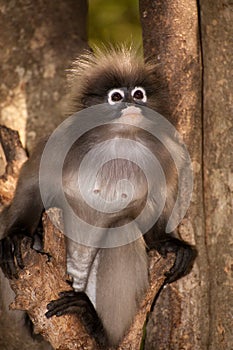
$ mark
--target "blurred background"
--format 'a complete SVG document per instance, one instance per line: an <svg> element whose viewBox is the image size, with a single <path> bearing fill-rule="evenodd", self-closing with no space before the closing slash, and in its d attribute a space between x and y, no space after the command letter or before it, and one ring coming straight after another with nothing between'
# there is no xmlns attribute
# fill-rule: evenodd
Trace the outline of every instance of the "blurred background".
<svg viewBox="0 0 233 350"><path fill-rule="evenodd" d="M139 17L139 7L138 0L100 0L89 0L88 30L89 42L90 46L110 43L123 43L121 42L133 43L137 47L142 46L142 35Z"/></svg>

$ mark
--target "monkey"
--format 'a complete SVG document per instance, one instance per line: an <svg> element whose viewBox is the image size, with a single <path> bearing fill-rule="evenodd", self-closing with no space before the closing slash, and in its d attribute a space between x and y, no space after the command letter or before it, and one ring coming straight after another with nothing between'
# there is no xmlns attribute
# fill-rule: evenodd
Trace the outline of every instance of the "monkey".
<svg viewBox="0 0 233 350"><path fill-rule="evenodd" d="M130 325L144 294L148 287L148 251L155 249L164 257L170 252L175 253L176 258L173 267L166 273L165 284L171 283L189 273L197 252L194 247L180 238L175 231L167 233L166 228L175 204L178 182L177 169L169 152L159 139L150 134L150 126L153 122L148 111L152 110L166 116L167 120L173 120L166 111L168 103L164 94L157 66L144 60L134 49L123 47L111 48L85 53L74 62L69 75L70 102L67 115L82 113L86 119L90 113L95 114L96 108L101 111L98 115L108 115L103 125L97 124L74 141L65 157L62 172L62 180L66 201L73 210L68 211L60 192L56 171L46 173L46 191L52 193L44 201L41 197L39 173L44 152L48 143L48 138L41 141L27 162L23 165L13 201L5 212L5 227L0 244L0 267L7 278L17 277L18 273L24 266L20 248L22 239L26 236L34 237L43 211L51 207L57 207L63 210L67 250L67 272L72 278L73 291L60 293L59 298L50 302L46 314L47 318L73 313L78 315L87 329L104 350L108 346L117 347ZM77 186L78 173L88 152L92 152L91 162L99 158L104 160L92 183L92 164L84 169L84 180ZM75 240L76 231L83 231L74 219L74 214L84 222L95 228L89 237L92 243ZM134 191L125 207L107 212L108 207L113 201L117 205L129 197L124 191L124 179L132 184ZM52 165L57 155L57 146L67 144L69 136L66 131L59 133L49 158ZM98 206L103 199L106 206L98 210L87 203L82 197L91 190ZM123 241L110 247L104 242L112 233L117 232L116 237L122 237ZM181 147L171 140L181 168L185 171ZM161 164L166 180L162 183L159 174L154 172L154 157ZM136 160L130 161L132 157L139 160L152 179L150 189L146 177ZM166 196L163 207L158 216L158 208L163 200L164 187L166 187ZM76 129L75 119L71 119L67 126ZM102 229L98 239L93 238L98 227ZM151 227L147 227L147 222L156 217ZM50 168L50 164L45 162L45 168ZM126 160L120 154L126 154ZM112 154L116 154L115 160Z"/></svg>

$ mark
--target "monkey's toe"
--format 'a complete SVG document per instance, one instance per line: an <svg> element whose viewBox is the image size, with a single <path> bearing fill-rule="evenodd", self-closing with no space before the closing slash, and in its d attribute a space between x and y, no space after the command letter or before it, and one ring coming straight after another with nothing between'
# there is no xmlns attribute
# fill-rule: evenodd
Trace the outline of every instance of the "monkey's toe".
<svg viewBox="0 0 233 350"><path fill-rule="evenodd" d="M88 297L84 292L67 291L59 293L59 299L51 301L47 306L48 311L45 314L47 318L49 318L53 316L60 316L66 314L77 314L81 317L87 311L91 312L95 312L95 310Z"/></svg>

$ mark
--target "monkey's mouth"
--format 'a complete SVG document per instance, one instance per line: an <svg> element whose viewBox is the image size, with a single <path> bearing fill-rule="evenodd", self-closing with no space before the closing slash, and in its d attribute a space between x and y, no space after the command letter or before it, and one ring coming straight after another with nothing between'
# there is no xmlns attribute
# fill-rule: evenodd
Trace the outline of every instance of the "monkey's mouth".
<svg viewBox="0 0 233 350"><path fill-rule="evenodd" d="M127 107L121 111L122 116L128 115L132 115L133 117L133 115L138 116L136 115L141 115L141 109L137 107L133 106L128 106L130 107Z"/></svg>
<svg viewBox="0 0 233 350"><path fill-rule="evenodd" d="M144 118L142 114L142 112L140 108L134 106L131 106L127 107L121 111L121 115L119 119L115 122L119 122L134 125L138 125Z"/></svg>

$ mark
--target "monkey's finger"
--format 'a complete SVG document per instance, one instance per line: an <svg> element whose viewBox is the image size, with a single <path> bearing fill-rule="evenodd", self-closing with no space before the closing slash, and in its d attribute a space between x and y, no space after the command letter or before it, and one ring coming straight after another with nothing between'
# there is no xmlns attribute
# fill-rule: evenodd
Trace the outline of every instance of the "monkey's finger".
<svg viewBox="0 0 233 350"><path fill-rule="evenodd" d="M10 237L6 237L0 242L1 250L0 265L3 271L3 272L7 278L12 279L13 277L17 277L17 269L15 264L14 255L14 246Z"/></svg>
<svg viewBox="0 0 233 350"><path fill-rule="evenodd" d="M56 300L51 301L47 306L48 312L46 313L46 317L51 317L55 315L58 316L65 314L75 313L81 315L86 312L95 313L95 310L93 306L85 292L77 292L73 290L69 291L61 292L59 294L60 298Z"/></svg>
<svg viewBox="0 0 233 350"><path fill-rule="evenodd" d="M193 261L196 255L195 251L193 250L191 246L187 245L188 246L184 245L185 246L180 246L176 253L176 259L174 264L170 270L166 273L165 274L167 278L166 277L165 283L171 283L183 276L185 276L190 270Z"/></svg>
<svg viewBox="0 0 233 350"><path fill-rule="evenodd" d="M73 291L75 290L69 290L71 291L67 291L59 292L59 296L60 298L65 297L72 297L76 296L77 292Z"/></svg>
<svg viewBox="0 0 233 350"><path fill-rule="evenodd" d="M90 303L90 301L87 295L83 292L77 292L73 290L69 291L59 292L59 299L53 300L49 303L48 302L47 309L49 310L54 309L52 308L63 306L63 305L75 302L78 304L76 305L82 306L86 304Z"/></svg>
<svg viewBox="0 0 233 350"><path fill-rule="evenodd" d="M76 294L71 295L73 296L64 296L56 300L50 301L52 302L48 303L47 308L49 311L54 309L58 309L62 307L62 308L67 306L76 304L77 306L82 307L86 305L87 304L86 300L79 299L76 295Z"/></svg>
<svg viewBox="0 0 233 350"><path fill-rule="evenodd" d="M70 297L72 297L78 300L79 300L79 302L83 301L84 302L89 303L90 301L86 293L82 291L77 292L73 290L68 291L60 292L59 295L60 299L66 297L72 298Z"/></svg>
<svg viewBox="0 0 233 350"><path fill-rule="evenodd" d="M5 276L8 277L7 274L7 267L5 258L4 249L4 244L2 239L0 242L0 266Z"/></svg>
<svg viewBox="0 0 233 350"><path fill-rule="evenodd" d="M183 250L179 250L179 251L176 255L176 259L174 264L171 269L167 272L165 274L166 278L165 283L171 283L173 282L183 275L184 273L185 264L183 260L184 258Z"/></svg>
<svg viewBox="0 0 233 350"><path fill-rule="evenodd" d="M31 237L25 236L17 237L16 235L13 239L14 244L15 256L17 263L17 264L20 269L24 269L25 266L22 255L22 245L26 246L30 246L32 245L32 241Z"/></svg>
<svg viewBox="0 0 233 350"><path fill-rule="evenodd" d="M47 307L49 311L44 315L48 318L49 318L53 316L60 316L66 314L79 314L81 315L86 309L86 303L79 303L77 299L72 298L71 300L67 300L67 299L64 300L58 299L58 301L54 301L50 303L49 303Z"/></svg>

